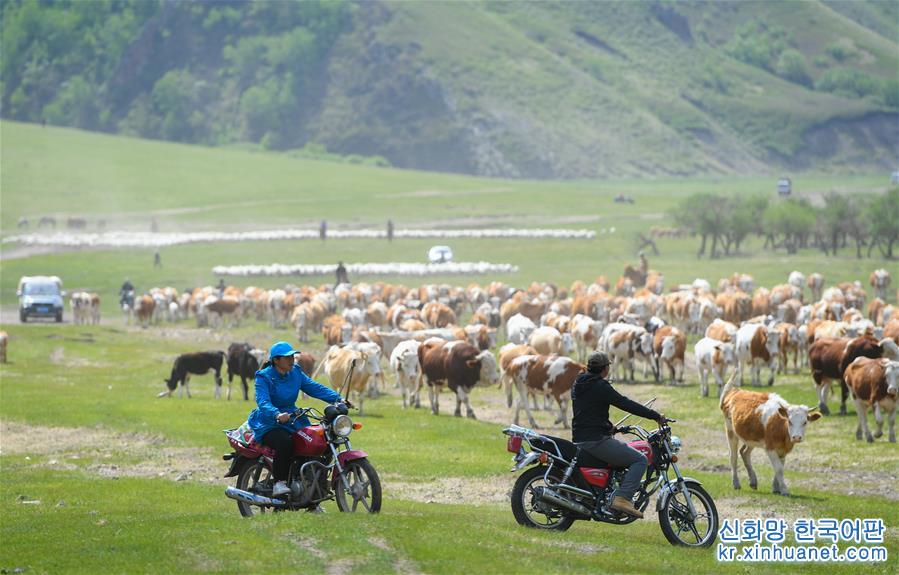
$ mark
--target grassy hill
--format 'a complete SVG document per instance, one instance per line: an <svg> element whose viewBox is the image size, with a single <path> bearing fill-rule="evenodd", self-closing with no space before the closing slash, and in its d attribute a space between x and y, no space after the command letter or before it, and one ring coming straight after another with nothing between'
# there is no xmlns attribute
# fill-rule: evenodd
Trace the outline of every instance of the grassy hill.
<svg viewBox="0 0 899 575"><path fill-rule="evenodd" d="M382 158L399 167L518 178L569 178L773 173L784 170L841 173L893 169L897 160L899 94L896 3L885 2L542 2L120 3L87 12L64 4L42 5L23 0L4 3L3 116L142 136L218 145L244 141L264 147ZM109 37L102 50L91 39L102 30Z"/></svg>

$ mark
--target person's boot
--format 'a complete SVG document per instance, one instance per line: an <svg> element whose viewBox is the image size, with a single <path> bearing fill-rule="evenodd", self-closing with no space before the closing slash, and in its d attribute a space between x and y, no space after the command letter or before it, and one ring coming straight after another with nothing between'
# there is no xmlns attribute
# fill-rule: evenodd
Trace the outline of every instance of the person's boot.
<svg viewBox="0 0 899 575"><path fill-rule="evenodd" d="M610 506L610 509L621 512L634 517L641 519L644 517L643 513L636 509L633 505L631 501L623 497L615 496Z"/></svg>
<svg viewBox="0 0 899 575"><path fill-rule="evenodd" d="M276 497L290 493L290 490L285 481L277 481L272 490L272 495Z"/></svg>

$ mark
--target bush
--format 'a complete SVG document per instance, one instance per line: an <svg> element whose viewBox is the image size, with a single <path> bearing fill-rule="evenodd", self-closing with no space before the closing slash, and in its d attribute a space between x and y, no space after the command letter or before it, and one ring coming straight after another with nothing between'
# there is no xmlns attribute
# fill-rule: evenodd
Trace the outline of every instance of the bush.
<svg viewBox="0 0 899 575"><path fill-rule="evenodd" d="M805 59L801 53L794 49L786 49L780 56L776 65L776 73L781 77L787 80L804 86L811 87L812 83L810 76L807 69Z"/></svg>
<svg viewBox="0 0 899 575"><path fill-rule="evenodd" d="M851 97L863 97L874 94L881 95L882 89L880 80L860 70L846 67L839 67L827 70L815 83L815 90L829 92Z"/></svg>

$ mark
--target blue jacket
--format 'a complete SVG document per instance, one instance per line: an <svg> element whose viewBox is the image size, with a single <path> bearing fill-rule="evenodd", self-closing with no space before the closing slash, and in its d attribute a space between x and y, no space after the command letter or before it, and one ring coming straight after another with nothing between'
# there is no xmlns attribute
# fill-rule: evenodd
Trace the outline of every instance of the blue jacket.
<svg viewBox="0 0 899 575"><path fill-rule="evenodd" d="M251 412L248 421L258 442L269 431L277 427L293 432L311 424L307 417L302 417L285 424L277 423L276 418L279 413L292 413L298 409L295 404L300 392L329 403L337 402L341 398L339 393L311 379L298 365L294 365L290 372L282 376L273 365L255 373L255 396L258 407Z"/></svg>

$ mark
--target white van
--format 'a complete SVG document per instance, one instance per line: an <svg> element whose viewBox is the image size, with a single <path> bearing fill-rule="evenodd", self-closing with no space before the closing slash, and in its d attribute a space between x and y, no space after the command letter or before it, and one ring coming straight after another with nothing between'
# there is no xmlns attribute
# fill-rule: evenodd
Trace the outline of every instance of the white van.
<svg viewBox="0 0 899 575"><path fill-rule="evenodd" d="M62 280L56 276L22 276L19 281L17 292L19 299L19 313L21 322L26 323L29 317L41 317L54 318L57 323L63 322L64 303L63 299L66 294L62 289Z"/></svg>

